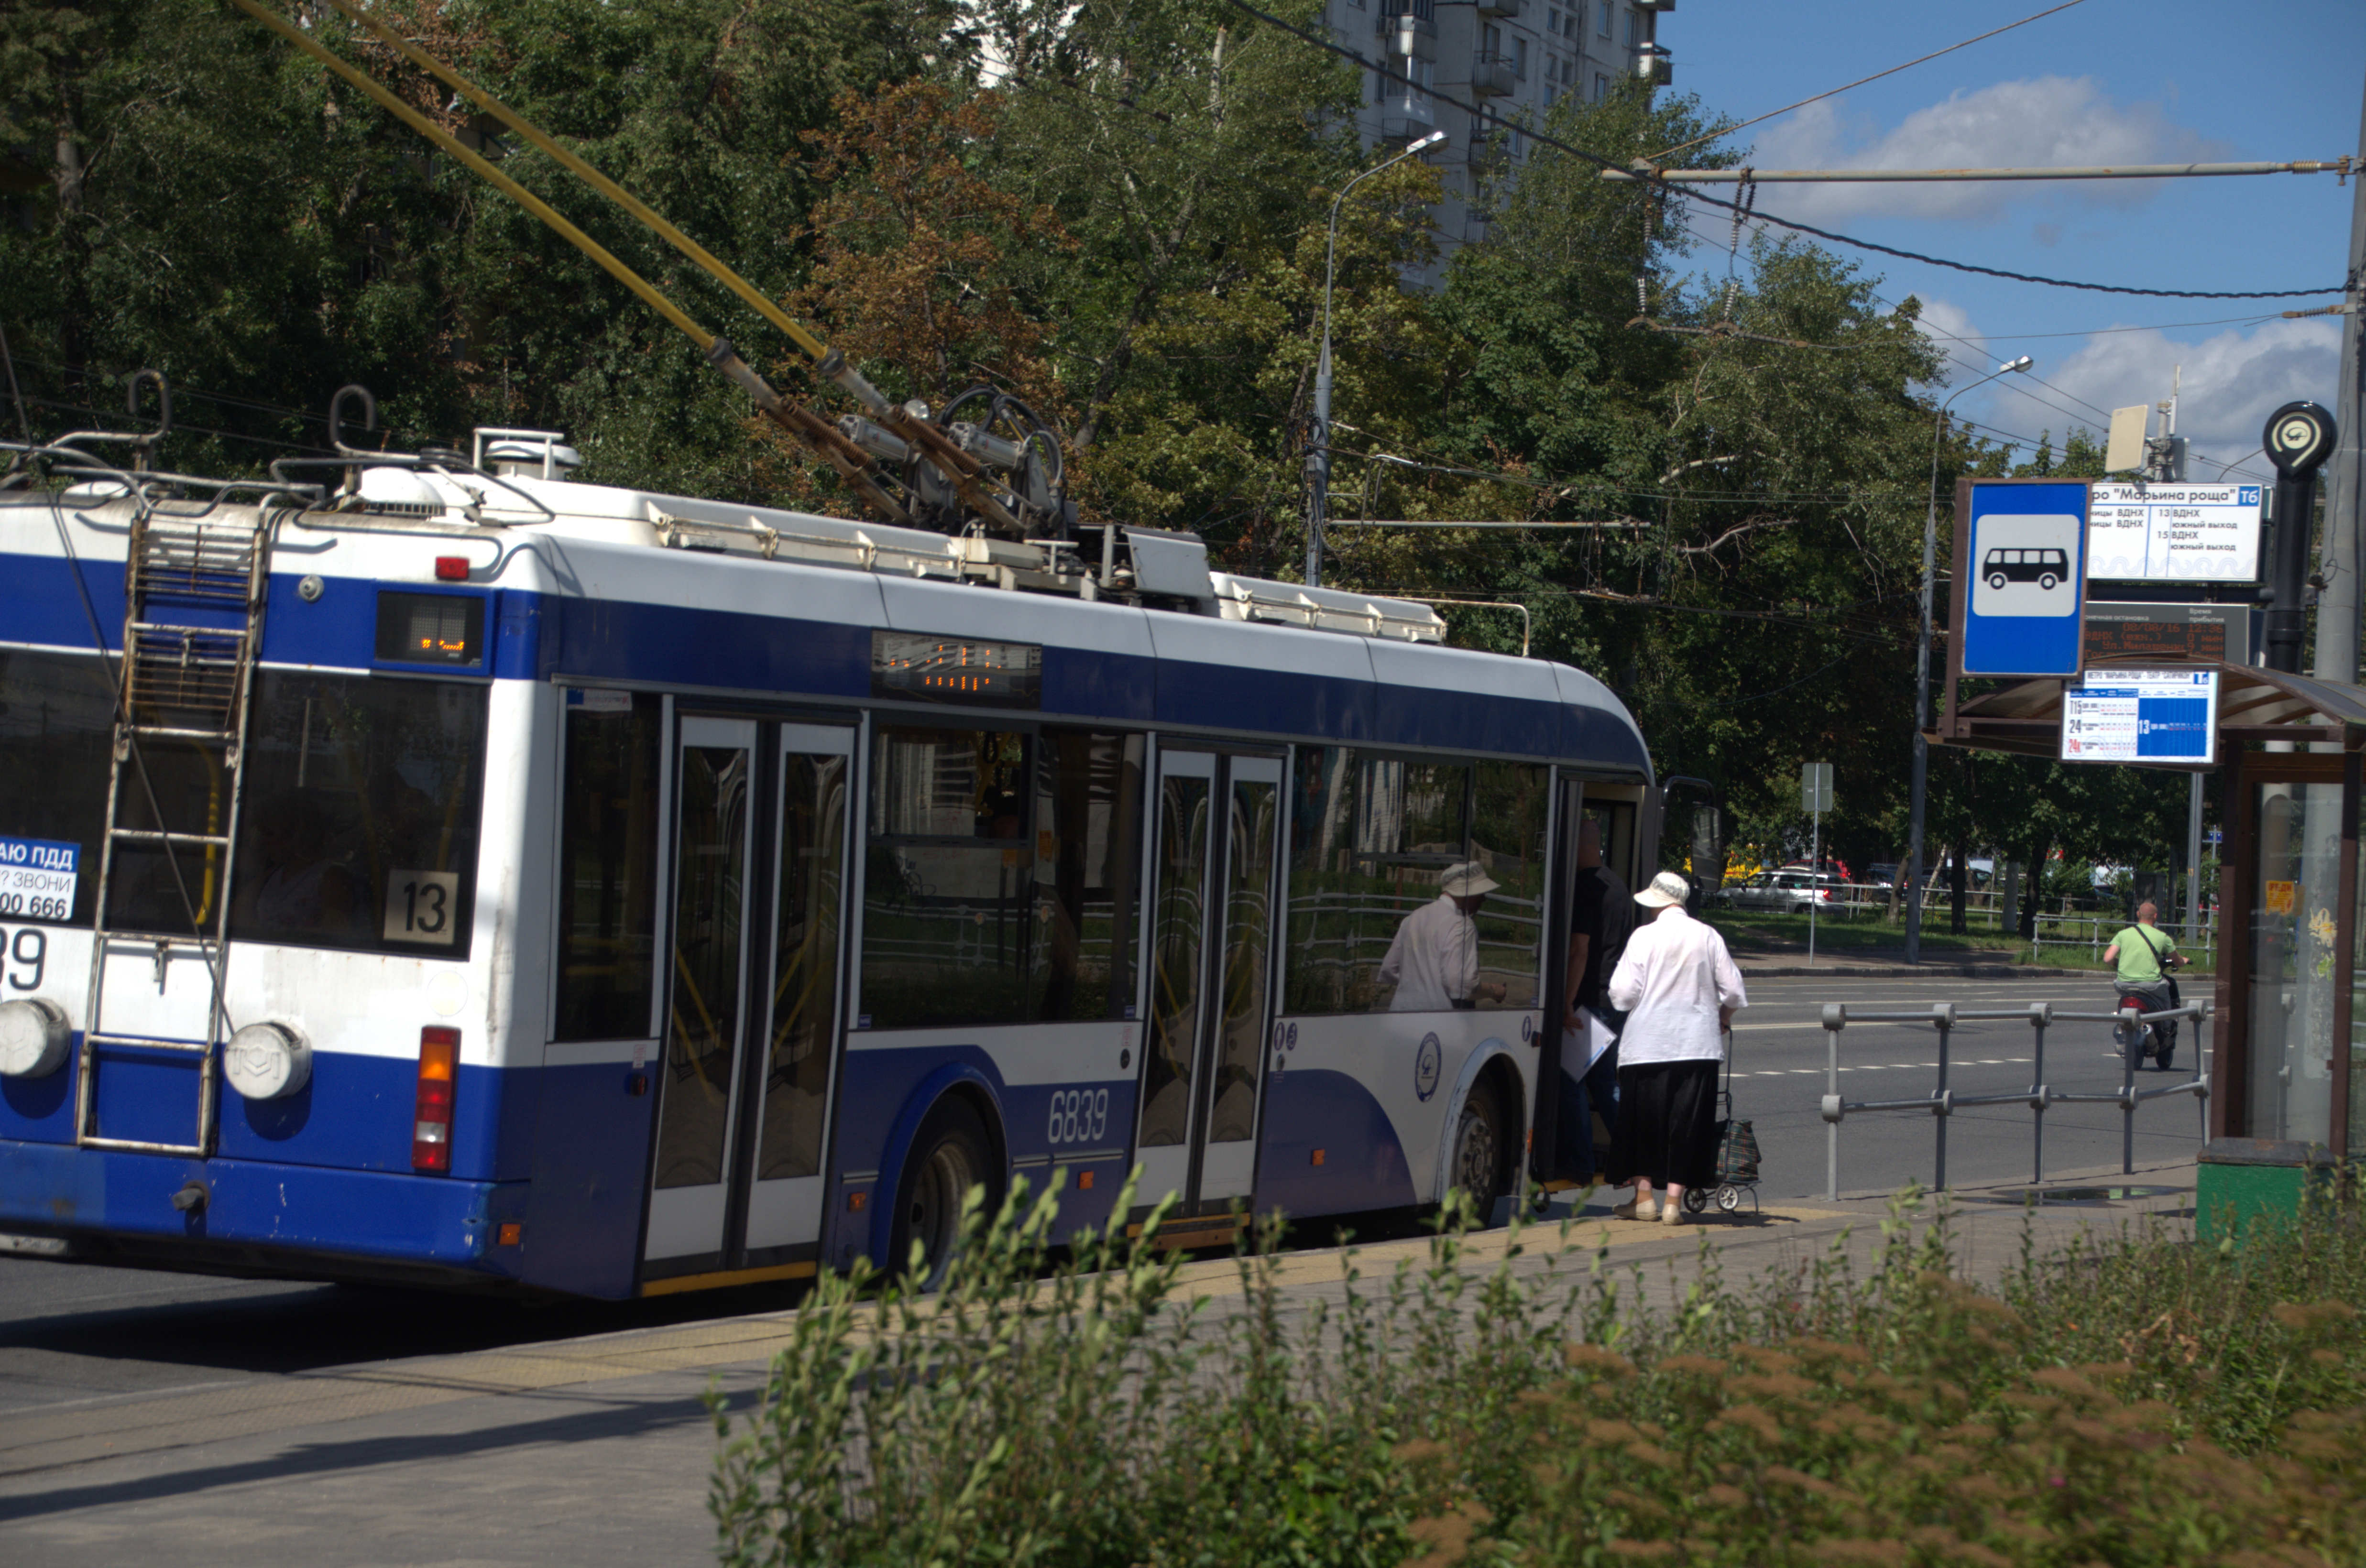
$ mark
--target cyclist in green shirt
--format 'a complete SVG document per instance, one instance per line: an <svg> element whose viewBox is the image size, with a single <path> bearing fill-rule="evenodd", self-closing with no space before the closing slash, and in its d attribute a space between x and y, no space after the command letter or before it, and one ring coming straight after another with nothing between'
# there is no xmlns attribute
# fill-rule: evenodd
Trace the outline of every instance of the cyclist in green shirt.
<svg viewBox="0 0 2366 1568"><path fill-rule="evenodd" d="M2114 964L2116 993L2124 1000L2136 997L2146 1010L2170 1009L2180 1005L2176 984L2169 972L2185 963L2172 938L2157 929L2158 907L2148 900L2136 907L2136 924L2119 932L2102 955L2104 962ZM2161 1070L2169 1068L2176 1038L2176 1021L2165 1020L2152 1025L2155 1040L2154 1053Z"/></svg>

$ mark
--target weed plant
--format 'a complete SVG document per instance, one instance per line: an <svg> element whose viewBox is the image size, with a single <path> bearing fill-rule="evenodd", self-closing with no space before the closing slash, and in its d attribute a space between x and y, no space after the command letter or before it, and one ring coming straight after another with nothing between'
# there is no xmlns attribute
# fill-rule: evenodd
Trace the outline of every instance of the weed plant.
<svg viewBox="0 0 2366 1568"><path fill-rule="evenodd" d="M2366 1236L2332 1204L2218 1248L2142 1230L2020 1257L1989 1292L1958 1278L1946 1205L1918 1226L1903 1196L1863 1263L1846 1245L1740 1286L1727 1282L1707 1239L1668 1306L1646 1305L1643 1277L1541 1227L1511 1237L1492 1269L1471 1267L1466 1210L1450 1203L1425 1253L1367 1279L1351 1249L1327 1289L1283 1283L1275 1219L1243 1246L1228 1311L1187 1290L1177 1259L1121 1221L1053 1248L1053 1205L1017 1194L992 1215L972 1203L963 1248L936 1294L857 1274L816 1287L753 1409L736 1417L713 1401L721 1447L711 1498L728 1564L1281 1564L1618 1563L2322 1564L2366 1562L2366 1417L2360 1382Z"/></svg>

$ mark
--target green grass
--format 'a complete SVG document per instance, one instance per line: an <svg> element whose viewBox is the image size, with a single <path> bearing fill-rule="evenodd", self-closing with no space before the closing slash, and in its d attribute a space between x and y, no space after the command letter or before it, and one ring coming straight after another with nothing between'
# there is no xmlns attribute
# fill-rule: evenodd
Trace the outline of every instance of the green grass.
<svg viewBox="0 0 2366 1568"><path fill-rule="evenodd" d="M1372 1279L1344 1252L1341 1299L1305 1302L1281 1294L1272 1217L1241 1258L1242 1309L1221 1316L1181 1296L1176 1260L1110 1226L1053 1250L1050 1207L1016 1197L994 1216L971 1208L969 1246L937 1295L862 1278L824 1280L799 1315L757 1407L737 1417L712 1397L721 1445L710 1495L723 1562L737 1564L1024 1564L1160 1568L1225 1564L1695 1563L2269 1564L2366 1563L2366 1228L2331 1203L2214 1248L2166 1232L2132 1231L2041 1255L2027 1243L1994 1291L1961 1279L1944 1200L1918 1226L1914 1193L1894 1205L1869 1265L1853 1264L1845 1243L1733 1283L1707 1243L1672 1309L1641 1305L1639 1268L1623 1276L1561 1230L1530 1229L1492 1271L1465 1269L1458 1224L1444 1225L1423 1259Z"/></svg>
<svg viewBox="0 0 2366 1568"><path fill-rule="evenodd" d="M1704 916L1738 953L1805 950L1808 935L1808 915L1712 909ZM1817 952L1903 954L1903 924L1889 924L1868 911L1853 920L1819 914L1816 923ZM1955 953L1989 952L2013 945L1995 932L1974 931L1967 935L1958 935L1925 924L1921 940L1924 949Z"/></svg>

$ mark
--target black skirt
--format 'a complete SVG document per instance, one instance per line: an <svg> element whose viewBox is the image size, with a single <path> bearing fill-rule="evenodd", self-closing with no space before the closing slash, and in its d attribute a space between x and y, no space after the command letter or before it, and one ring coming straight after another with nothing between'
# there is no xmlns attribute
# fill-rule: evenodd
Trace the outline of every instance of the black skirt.
<svg viewBox="0 0 2366 1568"><path fill-rule="evenodd" d="M1615 1186L1637 1176L1655 1186L1708 1187L1716 1184L1718 1062L1708 1058L1621 1065L1618 1070L1620 1100L1618 1126L1609 1161L1609 1180Z"/></svg>

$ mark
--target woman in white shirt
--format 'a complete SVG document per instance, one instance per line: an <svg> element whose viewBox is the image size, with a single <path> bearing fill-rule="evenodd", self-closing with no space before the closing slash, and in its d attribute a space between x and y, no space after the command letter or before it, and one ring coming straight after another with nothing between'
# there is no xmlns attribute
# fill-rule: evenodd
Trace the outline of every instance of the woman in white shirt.
<svg viewBox="0 0 2366 1568"><path fill-rule="evenodd" d="M1690 889L1681 875L1662 870L1635 900L1656 913L1632 934L1607 986L1609 1003L1628 1013L1619 1041L1620 1123L1610 1162L1610 1185L1634 1188L1634 1196L1613 1211L1618 1217L1682 1225L1684 1188L1715 1182L1718 1074L1725 1051L1724 1036L1734 1014L1748 1004L1741 977L1718 933L1690 917L1683 906ZM1654 1201L1654 1188L1665 1188L1665 1201Z"/></svg>

